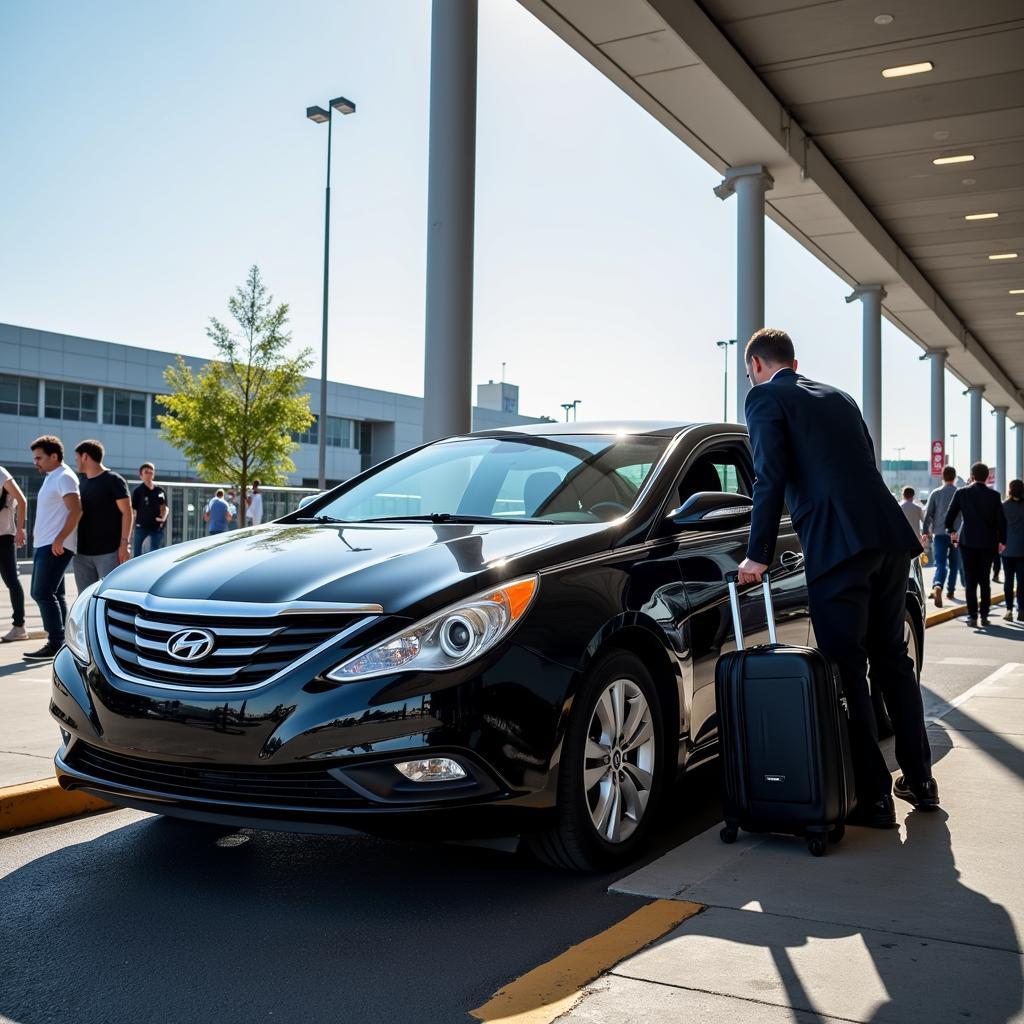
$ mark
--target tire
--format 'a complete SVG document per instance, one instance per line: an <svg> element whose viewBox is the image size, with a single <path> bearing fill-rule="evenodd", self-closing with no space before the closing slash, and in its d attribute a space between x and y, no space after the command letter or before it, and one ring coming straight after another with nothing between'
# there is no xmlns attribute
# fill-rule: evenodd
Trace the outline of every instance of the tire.
<svg viewBox="0 0 1024 1024"><path fill-rule="evenodd" d="M738 836L738 832L736 829L725 826L720 831L720 838L723 843L727 844L731 844L735 843Z"/></svg>
<svg viewBox="0 0 1024 1024"><path fill-rule="evenodd" d="M653 679L642 661L631 653L613 650L593 663L573 702L560 759L555 823L549 830L529 838L526 843L535 857L551 865L575 871L606 871L631 862L642 848L656 819L666 789L668 754L661 703Z"/></svg>
<svg viewBox="0 0 1024 1024"><path fill-rule="evenodd" d="M807 840L807 846L809 851L813 856L818 857L824 856L827 850L827 840L823 837L814 837Z"/></svg>

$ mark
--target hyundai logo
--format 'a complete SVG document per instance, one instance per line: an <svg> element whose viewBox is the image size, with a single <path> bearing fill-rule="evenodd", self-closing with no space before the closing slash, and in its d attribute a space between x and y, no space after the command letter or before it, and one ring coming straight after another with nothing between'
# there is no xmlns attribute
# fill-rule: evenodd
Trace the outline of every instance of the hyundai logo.
<svg viewBox="0 0 1024 1024"><path fill-rule="evenodd" d="M166 648L169 655L173 658L180 661L193 662L201 660L208 656L213 650L215 645L215 637L209 630L199 628L182 630L172 635L167 641Z"/></svg>

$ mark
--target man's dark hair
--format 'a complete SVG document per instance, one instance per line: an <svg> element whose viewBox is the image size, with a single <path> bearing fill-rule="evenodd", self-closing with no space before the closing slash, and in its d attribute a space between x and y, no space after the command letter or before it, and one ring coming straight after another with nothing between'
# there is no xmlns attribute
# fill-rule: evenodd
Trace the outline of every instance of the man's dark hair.
<svg viewBox="0 0 1024 1024"><path fill-rule="evenodd" d="M256 487L260 486L260 480L258 479L253 479L251 482L252 487Z"/></svg>
<svg viewBox="0 0 1024 1024"><path fill-rule="evenodd" d="M902 493L904 500L909 500L913 498L916 492L914 488L910 486L904 486Z"/></svg>
<svg viewBox="0 0 1024 1024"><path fill-rule="evenodd" d="M153 463L149 462L145 462L139 466L139 470L140 474L144 469L151 469L155 472L155 467Z"/></svg>
<svg viewBox="0 0 1024 1024"><path fill-rule="evenodd" d="M30 450L34 452L37 448L41 450L47 455L57 455L62 461L64 457L64 447L62 441L58 437L51 435L43 435L34 440L30 445Z"/></svg>
<svg viewBox="0 0 1024 1024"><path fill-rule="evenodd" d="M1009 497L1018 500L1024 500L1024 480L1019 479L1015 479L1009 482L1008 489Z"/></svg>
<svg viewBox="0 0 1024 1024"><path fill-rule="evenodd" d="M981 483L986 483L990 472L989 468L984 462L977 462L971 466L971 476L974 481Z"/></svg>
<svg viewBox="0 0 1024 1024"><path fill-rule="evenodd" d="M950 465L948 465L943 468L942 475L943 482L955 482L956 478L956 469Z"/></svg>
<svg viewBox="0 0 1024 1024"><path fill-rule="evenodd" d="M104 446L98 440L92 439L87 439L80 442L74 449L76 454L87 455L97 463L102 463L105 452Z"/></svg>
<svg viewBox="0 0 1024 1024"><path fill-rule="evenodd" d="M747 342L744 353L744 361L748 366L755 355L768 364L792 363L795 358L795 353L793 343L788 334L782 330L766 327L755 332Z"/></svg>

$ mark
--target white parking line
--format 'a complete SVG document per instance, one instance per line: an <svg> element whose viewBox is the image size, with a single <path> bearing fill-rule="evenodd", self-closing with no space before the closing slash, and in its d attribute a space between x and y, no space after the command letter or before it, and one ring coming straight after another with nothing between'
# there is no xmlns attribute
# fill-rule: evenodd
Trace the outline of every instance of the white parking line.
<svg viewBox="0 0 1024 1024"><path fill-rule="evenodd" d="M956 697L948 701L940 703L926 715L925 721L927 725L937 722L985 688L1007 675L1022 667L1021 663L1010 662L1004 664L989 675Z"/></svg>

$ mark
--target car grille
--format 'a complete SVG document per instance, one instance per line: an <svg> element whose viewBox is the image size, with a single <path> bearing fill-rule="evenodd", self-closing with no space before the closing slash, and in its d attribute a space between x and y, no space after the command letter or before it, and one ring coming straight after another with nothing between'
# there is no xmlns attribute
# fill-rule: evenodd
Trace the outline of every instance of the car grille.
<svg viewBox="0 0 1024 1024"><path fill-rule="evenodd" d="M267 618L231 617L155 612L122 602L106 600L104 604L106 635L115 669L144 681L216 688L250 687L264 682L356 621L352 614L284 614ZM214 647L206 657L191 663L172 658L166 644L174 634L186 629L205 629L213 635Z"/></svg>
<svg viewBox="0 0 1024 1024"><path fill-rule="evenodd" d="M165 762L115 753L80 742L73 747L68 759L68 767L117 786L146 790L161 794L226 803L329 810L365 806L366 801L323 768L306 765L285 765L273 767Z"/></svg>

